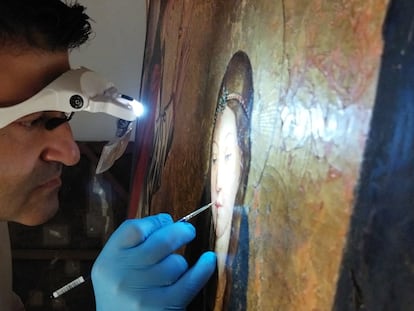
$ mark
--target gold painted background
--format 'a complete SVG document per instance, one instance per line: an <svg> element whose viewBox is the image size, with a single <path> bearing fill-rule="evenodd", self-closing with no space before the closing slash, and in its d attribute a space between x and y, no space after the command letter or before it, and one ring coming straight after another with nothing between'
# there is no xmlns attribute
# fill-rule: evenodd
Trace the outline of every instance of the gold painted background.
<svg viewBox="0 0 414 311"><path fill-rule="evenodd" d="M141 98L154 108L149 129L150 143L142 147L153 157L147 161L138 152L138 171L149 165L151 169L140 184L135 176L131 212L136 217L168 211L177 219L199 206L207 177L214 111L221 81L228 62L235 51L242 50L249 55L253 70L254 98L252 124L252 159L245 205L249 208L250 245L248 299L248 310L331 310L342 253L354 200L354 196L372 109L382 47L381 31L388 0L242 0L151 0L149 6L148 31Z"/></svg>

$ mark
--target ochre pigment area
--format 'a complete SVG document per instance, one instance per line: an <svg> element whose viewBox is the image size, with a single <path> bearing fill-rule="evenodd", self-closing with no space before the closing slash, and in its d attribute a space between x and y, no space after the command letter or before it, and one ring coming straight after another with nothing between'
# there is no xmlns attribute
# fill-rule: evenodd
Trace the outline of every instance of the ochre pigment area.
<svg viewBox="0 0 414 311"><path fill-rule="evenodd" d="M382 47L381 31L388 0L281 0L214 0L168 1L152 0L149 9L149 23L142 96L156 108L153 118L154 143L157 151L152 157L156 160L146 179L151 185L138 190L147 195L138 208L137 217L150 213L168 212L178 219L196 208L202 200L208 178L210 151L214 114L221 81L228 62L234 53L241 50L247 54L252 65L254 94L251 127L251 162L245 204L248 214L250 240L247 303L247 310L326 311L332 308L341 261L354 201L354 189L357 183L374 101Z"/></svg>

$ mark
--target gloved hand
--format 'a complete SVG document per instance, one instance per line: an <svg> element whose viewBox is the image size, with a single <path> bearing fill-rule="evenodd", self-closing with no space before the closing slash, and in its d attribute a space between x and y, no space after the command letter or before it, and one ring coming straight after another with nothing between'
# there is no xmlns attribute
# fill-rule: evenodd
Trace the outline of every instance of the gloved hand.
<svg viewBox="0 0 414 311"><path fill-rule="evenodd" d="M180 255L172 253L195 237L195 229L191 224L184 222L174 222L169 214L160 214L140 219L127 220L113 233L95 262L92 271L92 279L96 302L97 311L160 310L184 310L214 272L216 264L216 255L211 252L204 253L195 265L189 269L186 260Z"/></svg>

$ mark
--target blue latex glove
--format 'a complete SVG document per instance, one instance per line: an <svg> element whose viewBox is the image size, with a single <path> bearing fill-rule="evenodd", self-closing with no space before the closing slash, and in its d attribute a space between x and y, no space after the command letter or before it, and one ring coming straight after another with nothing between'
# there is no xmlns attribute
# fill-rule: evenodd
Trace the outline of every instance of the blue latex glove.
<svg viewBox="0 0 414 311"><path fill-rule="evenodd" d="M113 233L95 262L92 271L92 279L95 295L97 311L160 310L184 310L187 306L208 280L216 268L216 255L211 252L204 253L195 265L189 269L186 260L180 255L172 253L195 238L195 229L191 224L184 222L173 223L172 217L166 213L139 219L127 220Z"/></svg>

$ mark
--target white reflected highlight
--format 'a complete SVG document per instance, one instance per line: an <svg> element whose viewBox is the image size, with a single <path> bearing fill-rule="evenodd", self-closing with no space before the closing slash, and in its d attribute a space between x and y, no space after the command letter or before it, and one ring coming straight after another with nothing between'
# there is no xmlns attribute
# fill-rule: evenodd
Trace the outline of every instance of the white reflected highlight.
<svg viewBox="0 0 414 311"><path fill-rule="evenodd" d="M140 102L134 99L130 104L131 104L133 111L136 117L140 117L144 114L145 110L144 105Z"/></svg>

